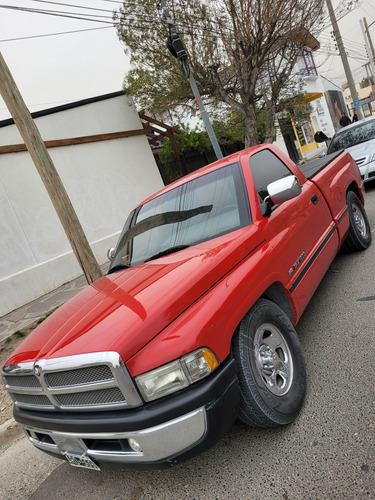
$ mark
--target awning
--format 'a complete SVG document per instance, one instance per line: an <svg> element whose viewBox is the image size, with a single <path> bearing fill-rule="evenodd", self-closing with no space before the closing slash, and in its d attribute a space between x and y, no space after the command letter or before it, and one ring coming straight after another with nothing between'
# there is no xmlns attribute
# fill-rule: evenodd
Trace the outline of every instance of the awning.
<svg viewBox="0 0 375 500"><path fill-rule="evenodd" d="M304 104L306 104L319 98L323 97L323 93L316 92L312 92L310 93L308 92L302 95L296 96L294 101L288 103L288 107ZM276 108L276 113L282 112L286 107L285 103L282 105L278 104Z"/></svg>
<svg viewBox="0 0 375 500"><path fill-rule="evenodd" d="M323 93L315 92L311 92L313 93L307 93L299 99L293 104L306 104L319 98L323 97Z"/></svg>

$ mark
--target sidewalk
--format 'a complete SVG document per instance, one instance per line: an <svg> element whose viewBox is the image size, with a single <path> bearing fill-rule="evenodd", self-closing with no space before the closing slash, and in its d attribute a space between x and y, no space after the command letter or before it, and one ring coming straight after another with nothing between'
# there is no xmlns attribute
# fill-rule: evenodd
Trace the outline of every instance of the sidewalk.
<svg viewBox="0 0 375 500"><path fill-rule="evenodd" d="M24 329L53 310L66 302L80 291L88 285L86 279L83 275L69 282L41 297L23 306L0 318L0 342L11 335L16 331ZM101 267L103 274L108 270L108 262Z"/></svg>

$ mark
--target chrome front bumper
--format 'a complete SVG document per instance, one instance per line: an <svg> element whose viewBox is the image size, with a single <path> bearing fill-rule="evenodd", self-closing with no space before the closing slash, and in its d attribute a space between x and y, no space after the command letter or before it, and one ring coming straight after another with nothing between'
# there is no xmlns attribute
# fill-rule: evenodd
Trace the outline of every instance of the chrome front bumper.
<svg viewBox="0 0 375 500"><path fill-rule="evenodd" d="M39 449L60 458L65 458L73 465L98 469L97 465L109 463L138 468L157 468L174 465L207 449L216 443L232 425L238 414L239 400L239 388L234 359L229 358L216 372L202 381L176 394L137 408L90 412L50 411L33 410L15 405L14 410L14 417L24 430L31 443Z"/></svg>
<svg viewBox="0 0 375 500"><path fill-rule="evenodd" d="M374 180L375 176L375 160L364 165L359 167L360 172L361 176L365 183L366 182L372 180Z"/></svg>
<svg viewBox="0 0 375 500"><path fill-rule="evenodd" d="M207 429L206 412L204 406L185 415L156 426L133 432L96 433L80 434L66 432L48 431L26 426L22 426L28 438L34 446L46 452L62 456L71 455L79 457L89 457L93 462L132 463L147 463L165 461L169 457L179 454L195 445L205 436Z"/></svg>

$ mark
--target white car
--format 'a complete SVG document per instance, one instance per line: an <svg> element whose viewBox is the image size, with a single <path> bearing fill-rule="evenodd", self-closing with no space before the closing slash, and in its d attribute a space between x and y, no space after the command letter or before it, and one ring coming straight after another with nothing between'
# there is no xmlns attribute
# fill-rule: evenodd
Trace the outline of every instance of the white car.
<svg viewBox="0 0 375 500"><path fill-rule="evenodd" d="M361 175L365 182L375 179L375 115L353 123L341 129L335 134L330 143L327 150L327 154L333 153L345 149L350 153L357 164L359 168Z"/></svg>

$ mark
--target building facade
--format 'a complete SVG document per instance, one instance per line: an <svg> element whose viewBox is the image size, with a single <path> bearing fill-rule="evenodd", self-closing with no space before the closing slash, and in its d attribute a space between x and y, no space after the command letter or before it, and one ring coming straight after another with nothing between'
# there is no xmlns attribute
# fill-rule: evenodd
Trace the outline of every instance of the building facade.
<svg viewBox="0 0 375 500"><path fill-rule="evenodd" d="M131 101L122 91L35 113L33 117L40 132L96 258L99 264L107 262L107 248L114 246L130 210L143 199L164 186L139 116ZM76 259L48 194L17 129L12 120L0 121L0 203L2 216L0 223L0 317L81 275L82 271Z"/></svg>
<svg viewBox="0 0 375 500"><path fill-rule="evenodd" d="M359 104L361 105L362 111L364 117L370 116L375 113L375 85L369 85L364 87L360 84L356 84L356 88L358 95ZM349 110L351 116L353 116L354 110L353 99L349 87L345 86L344 91L343 89L346 104Z"/></svg>
<svg viewBox="0 0 375 500"><path fill-rule="evenodd" d="M316 156L327 147L324 143L319 145L314 138L316 132L321 131L328 137L332 137L340 127L339 122L342 112L349 114L342 89L319 74L316 67L312 50L307 47L297 59L293 75L303 84L303 96L296 101L295 105L310 104L310 115L304 120L296 121L291 112L286 118L284 113L279 114L279 132L276 143L280 148L285 150L295 162Z"/></svg>

